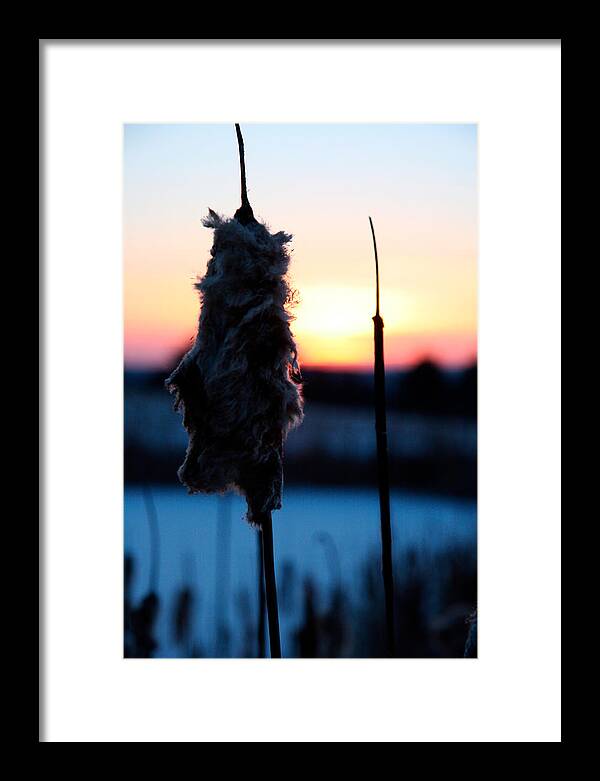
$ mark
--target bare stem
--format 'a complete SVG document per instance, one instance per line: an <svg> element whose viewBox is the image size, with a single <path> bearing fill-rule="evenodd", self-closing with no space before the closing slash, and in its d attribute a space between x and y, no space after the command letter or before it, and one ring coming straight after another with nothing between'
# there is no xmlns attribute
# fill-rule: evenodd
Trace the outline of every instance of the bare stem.
<svg viewBox="0 0 600 781"><path fill-rule="evenodd" d="M151 488L148 484L144 484L143 492L150 537L151 564L150 569L150 591L157 593L159 585L160 553L160 537L158 516Z"/></svg>
<svg viewBox="0 0 600 781"><path fill-rule="evenodd" d="M270 511L261 521L261 534L267 611L269 631L270 654L272 658L281 658L281 648L279 624L277 592L275 574L272 527L272 519Z"/></svg>
<svg viewBox="0 0 600 781"><path fill-rule="evenodd" d="M245 164L245 156L243 136L242 135L240 126L237 122L235 126L238 143L240 163L241 181L241 197L242 205L246 205L249 204L247 193L246 173Z"/></svg>
<svg viewBox="0 0 600 781"><path fill-rule="evenodd" d="M375 233L372 219L369 217L374 249L375 262L376 276L376 316L379 316L380 310L379 281L379 272L378 257L376 241Z"/></svg>
<svg viewBox="0 0 600 781"><path fill-rule="evenodd" d="M395 656L394 598L392 544L387 433L385 383L385 369L383 331L384 324L379 311L379 278L377 248L373 223L369 217L373 239L376 268L376 314L373 318L374 326L374 373L375 395L375 420L377 451L378 480L380 511L382 566L385 600L386 632L388 656Z"/></svg>
<svg viewBox="0 0 600 781"><path fill-rule="evenodd" d="M257 644L258 658L265 658L265 591L264 568L264 561L262 545L262 535L259 530L256 535L257 541L257 561L258 583L258 611L257 634Z"/></svg>
<svg viewBox="0 0 600 781"><path fill-rule="evenodd" d="M255 220L253 212L248 199L246 177L245 158L244 143L239 123L235 123L236 132L238 144L240 164L241 188L241 205L234 216L241 224L246 225L250 224Z"/></svg>

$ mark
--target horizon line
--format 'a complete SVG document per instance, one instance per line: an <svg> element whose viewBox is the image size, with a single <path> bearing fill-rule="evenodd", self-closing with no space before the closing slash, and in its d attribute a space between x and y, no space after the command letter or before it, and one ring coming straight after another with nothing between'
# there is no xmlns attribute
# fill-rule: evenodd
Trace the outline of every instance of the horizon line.
<svg viewBox="0 0 600 781"><path fill-rule="evenodd" d="M435 360L434 358L425 356L421 359L407 363L395 363L386 365L386 371L409 371L425 363L430 363L445 371L459 371L469 369L478 364L478 356L474 355L472 359L462 362L446 362ZM301 371L318 371L334 373L370 373L373 369L373 364L328 364L309 363L301 365ZM173 370L174 366L166 366L161 364L143 363L133 363L125 361L123 367L125 372L152 372L156 373L163 372L167 375Z"/></svg>

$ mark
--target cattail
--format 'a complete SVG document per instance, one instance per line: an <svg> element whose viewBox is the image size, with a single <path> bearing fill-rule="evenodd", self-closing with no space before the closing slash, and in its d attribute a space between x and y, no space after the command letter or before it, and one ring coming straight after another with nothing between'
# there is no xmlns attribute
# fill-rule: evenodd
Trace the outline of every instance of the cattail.
<svg viewBox="0 0 600 781"><path fill-rule="evenodd" d="M189 653L190 641L193 624L194 592L190 586L183 586L178 592L175 601L175 605L172 618L172 628L174 640L178 645L183 647L185 653Z"/></svg>
<svg viewBox="0 0 600 781"><path fill-rule="evenodd" d="M394 597L392 558L392 540L390 506L389 476L385 386L385 370L383 332L384 324L380 314L379 269L375 232L372 219L369 217L374 249L376 276L376 313L373 318L374 326L374 375L375 397L375 419L377 454L378 481L380 513L382 563L382 571L384 587L387 649L389 656L395 656Z"/></svg>
<svg viewBox="0 0 600 781"><path fill-rule="evenodd" d="M260 532L257 535L257 578L258 592L257 615L257 657L262 659L265 655L265 618L266 602L264 572L264 561L262 541L262 536Z"/></svg>
<svg viewBox="0 0 600 781"><path fill-rule="evenodd" d="M160 537L158 516L152 490L148 484L144 484L143 493L149 532L150 544L150 591L158 593L159 587L159 582L160 560L161 556L160 549Z"/></svg>
<svg viewBox="0 0 600 781"><path fill-rule="evenodd" d="M229 596L230 576L231 519L231 513L230 496L219 497L217 511L217 527L215 561L215 655L218 657L227 655L229 636L227 617Z"/></svg>
<svg viewBox="0 0 600 781"><path fill-rule="evenodd" d="M185 461L177 474L190 493L223 493L233 488L246 497L247 520L259 529L262 536L272 655L278 655L278 628L272 540L271 511L281 508L283 473L283 443L288 431L302 420L302 401L296 348L290 328L291 317L287 308L294 298L286 278L290 258L286 246L292 237L283 232L273 234L255 218L247 196L244 148L240 128L236 125L240 159L242 204L231 220L210 211L203 224L214 230L214 240L206 275L195 285L202 299L197 337L193 346L167 381L167 386L175 396L175 407L181 409L189 440Z"/></svg>
<svg viewBox="0 0 600 781"><path fill-rule="evenodd" d="M126 559L126 611L130 642L126 651L126 656L150 658L158 647L156 636L156 622L160 608L159 587L160 539L158 517L151 489L145 484L144 489L144 498L150 538L150 562L149 585L148 591L137 607L131 605L129 593L133 571L133 562L131 558Z"/></svg>
<svg viewBox="0 0 600 781"><path fill-rule="evenodd" d="M468 630L468 634L465 646L464 653L464 658L477 658L477 611L474 611L467 621L469 627Z"/></svg>

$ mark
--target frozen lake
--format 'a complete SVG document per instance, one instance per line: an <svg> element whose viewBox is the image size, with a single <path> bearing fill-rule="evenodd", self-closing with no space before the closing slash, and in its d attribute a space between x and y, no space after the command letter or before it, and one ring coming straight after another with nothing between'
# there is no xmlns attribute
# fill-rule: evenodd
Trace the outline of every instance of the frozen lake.
<svg viewBox="0 0 600 781"><path fill-rule="evenodd" d="M128 488L125 493L124 551L136 559L131 595L136 602L149 590L152 548L148 508L155 507L159 534L158 559L158 591L161 601L157 630L159 646L156 656L180 656L172 637L170 616L178 591L191 584L197 592L194 631L206 655L214 655L218 645L216 615L224 616L230 628L238 625L236 617L241 610L257 612L257 534L243 519L245 503L239 496L188 496L184 488L152 487L146 494L142 488ZM302 602L302 584L307 576L324 589L339 580L352 599L361 587L361 571L367 556L379 556L379 509L377 492L372 490L313 489L285 488L283 509L273 514L274 538L280 605L283 650L298 625ZM393 550L398 558L409 548L426 556L448 547L476 550L476 502L435 496L422 496L392 493ZM233 655L239 639L232 635L229 642Z"/></svg>

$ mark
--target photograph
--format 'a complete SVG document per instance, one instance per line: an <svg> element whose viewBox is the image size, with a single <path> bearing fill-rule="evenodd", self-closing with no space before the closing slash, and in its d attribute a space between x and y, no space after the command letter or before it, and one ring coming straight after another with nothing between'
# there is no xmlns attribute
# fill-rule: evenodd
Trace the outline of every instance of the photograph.
<svg viewBox="0 0 600 781"><path fill-rule="evenodd" d="M561 365L561 39L115 39L38 39L40 285L39 742L363 743L562 742Z"/></svg>
<svg viewBox="0 0 600 781"><path fill-rule="evenodd" d="M282 659L348 658L477 659L478 607L478 125L474 123L123 123L123 267L124 347L123 658Z"/></svg>

